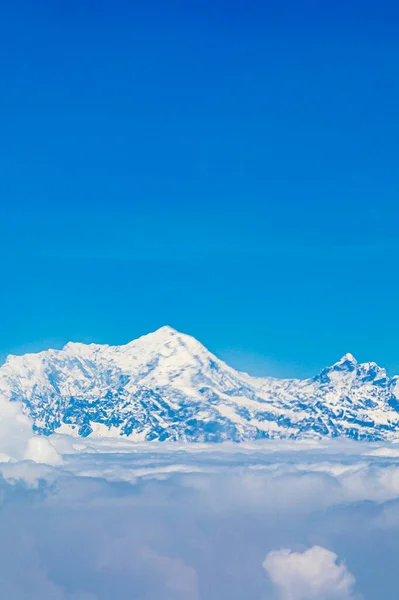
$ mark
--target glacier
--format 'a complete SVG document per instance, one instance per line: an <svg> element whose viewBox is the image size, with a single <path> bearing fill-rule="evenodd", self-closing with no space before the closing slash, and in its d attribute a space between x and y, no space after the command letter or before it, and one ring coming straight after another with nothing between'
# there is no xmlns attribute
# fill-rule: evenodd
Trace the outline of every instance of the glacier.
<svg viewBox="0 0 399 600"><path fill-rule="evenodd" d="M194 338L166 326L125 345L115 346L69 342L63 349L9 357L0 368L0 400L19 403L24 414L30 418L34 431L39 434L65 433L73 436L126 437L133 441L215 442L269 439L317 439L341 437L367 441L394 441L399 439L399 378L387 376L386 371L375 363L358 363L352 355L348 354L312 378L302 380L252 376L235 370L216 357Z"/></svg>

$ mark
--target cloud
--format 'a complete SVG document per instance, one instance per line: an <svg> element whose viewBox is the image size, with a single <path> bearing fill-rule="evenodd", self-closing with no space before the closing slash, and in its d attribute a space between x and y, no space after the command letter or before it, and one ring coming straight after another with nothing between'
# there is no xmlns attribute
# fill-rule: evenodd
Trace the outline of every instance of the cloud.
<svg viewBox="0 0 399 600"><path fill-rule="evenodd" d="M21 413L20 403L11 403L0 396L0 451L3 461L13 458L19 459L23 458L29 438L32 436L32 426L28 418Z"/></svg>
<svg viewBox="0 0 399 600"><path fill-rule="evenodd" d="M55 466L62 464L62 459L51 443L47 438L40 436L35 436L28 439L24 456L27 460L31 460L38 463L43 463Z"/></svg>
<svg viewBox="0 0 399 600"><path fill-rule="evenodd" d="M128 571L134 572L140 564L141 577L145 571L148 577L158 581L158 585L162 588L164 598L191 600L199 600L197 572L182 559L161 554L148 546L137 546L134 540L129 537L122 537L105 547L99 558L98 567L107 572L112 572L116 576Z"/></svg>
<svg viewBox="0 0 399 600"><path fill-rule="evenodd" d="M127 598L162 600L262 600L354 600L355 591L366 600L397 600L396 557L399 552L399 467L395 447L357 444L273 443L237 445L132 444L126 440L83 440L61 437L25 439L20 458L0 463L0 596L20 600L123 600Z"/></svg>
<svg viewBox="0 0 399 600"><path fill-rule="evenodd" d="M10 544L0 552L2 564L0 570L0 597L16 600L97 600L93 594L86 594L79 591L70 593L51 579L46 567L41 558L34 540L31 535L26 532L20 532L21 534L18 539L18 544Z"/></svg>
<svg viewBox="0 0 399 600"><path fill-rule="evenodd" d="M32 422L27 416L22 413L20 402L9 402L6 398L2 397L0 392L0 462L5 462L25 459L40 463L44 463L54 465L59 465L62 461L60 456L53 446L50 440L46 438L33 435Z"/></svg>
<svg viewBox="0 0 399 600"><path fill-rule="evenodd" d="M285 549L270 552L263 562L263 566L277 589L282 600L348 600L355 597L352 595L355 579L344 564L338 562L338 557L335 553L320 546L314 546L301 553Z"/></svg>

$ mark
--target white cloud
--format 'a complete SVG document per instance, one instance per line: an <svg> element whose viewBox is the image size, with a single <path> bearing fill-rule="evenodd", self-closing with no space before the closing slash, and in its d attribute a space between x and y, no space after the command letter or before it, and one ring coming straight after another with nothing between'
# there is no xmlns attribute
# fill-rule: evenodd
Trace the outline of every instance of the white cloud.
<svg viewBox="0 0 399 600"><path fill-rule="evenodd" d="M19 459L23 458L26 448L28 440L32 435L32 427L28 418L22 414L19 402L11 403L0 396L0 451L3 461L8 460L11 458Z"/></svg>
<svg viewBox="0 0 399 600"><path fill-rule="evenodd" d="M61 465L63 460L47 437L39 436L29 437L26 447L24 458L39 463L43 463L54 466Z"/></svg>
<svg viewBox="0 0 399 600"><path fill-rule="evenodd" d="M338 557L335 553L320 546L314 546L301 553L285 549L270 552L263 562L263 566L279 593L282 600L351 600L355 579L344 564L338 562Z"/></svg>
<svg viewBox="0 0 399 600"><path fill-rule="evenodd" d="M79 591L70 593L60 585L53 581L50 577L47 569L41 558L35 541L29 533L19 530L18 544L11 544L9 539L5 538L2 543L7 542L7 549L1 553L0 580L0 597L16 600L98 600L93 594L86 594Z"/></svg>
<svg viewBox="0 0 399 600"><path fill-rule="evenodd" d="M127 571L134 571L138 563L142 572L147 572L148 576L154 580L158 579L159 583L162 587L164 597L169 594L176 600L198 600L198 580L196 571L181 558L163 555L148 546L138 546L130 536L123 536L105 546L99 557L98 567L103 571L113 573L115 577Z"/></svg>
<svg viewBox="0 0 399 600"><path fill-rule="evenodd" d="M10 402L0 395L0 463L8 462L14 460L29 460L40 463L44 463L54 465L59 465L62 461L60 456L53 446L49 439L43 437L35 436L32 431L32 423L30 419L22 413L20 402Z"/></svg>
<svg viewBox="0 0 399 600"><path fill-rule="evenodd" d="M78 440L64 437L32 438L24 436L19 459L0 463L0 595L18 600L100 600L134 598L150 600L243 600L278 599L289 600L352 600L354 587L367 600L397 600L395 571L398 552L399 492L397 459L394 451L378 451L364 444L278 444L226 445L132 444L125 440Z"/></svg>

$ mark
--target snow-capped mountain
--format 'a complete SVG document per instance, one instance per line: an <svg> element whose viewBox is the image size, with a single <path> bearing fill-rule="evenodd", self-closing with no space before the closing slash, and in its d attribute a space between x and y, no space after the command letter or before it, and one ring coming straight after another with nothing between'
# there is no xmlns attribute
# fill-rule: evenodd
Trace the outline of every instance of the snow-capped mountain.
<svg viewBox="0 0 399 600"><path fill-rule="evenodd" d="M23 410L32 420L35 431L47 435L55 432L86 436L92 434L112 436L123 435L135 440L238 441L265 438L312 438L344 436L355 439L370 440L399 439L399 383L397 377L388 378L385 371L374 363L359 364L350 353L311 379L301 380L291 379L257 378L235 371L209 352L196 340L169 327L163 327L155 332L121 346L69 343L61 350L52 350L21 356L10 356L0 370L0 396L9 401L22 403Z"/></svg>

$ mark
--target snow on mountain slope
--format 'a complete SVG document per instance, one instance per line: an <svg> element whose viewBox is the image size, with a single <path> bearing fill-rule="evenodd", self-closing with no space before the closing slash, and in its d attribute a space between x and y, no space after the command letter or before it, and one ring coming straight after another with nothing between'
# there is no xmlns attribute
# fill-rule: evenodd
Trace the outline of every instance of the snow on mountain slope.
<svg viewBox="0 0 399 600"><path fill-rule="evenodd" d="M257 378L235 371L206 350L198 341L169 327L163 327L155 332L121 346L69 343L62 349L21 356L10 356L0 370L0 397L6 400L21 402L24 412L33 419L34 429L40 433L67 432L82 436L93 434L114 436L123 435L135 440L234 441L265 438L312 438L344 436L356 439L379 440L399 438L399 386L397 378L388 378L385 371L374 363L360 364L349 354L314 378L305 380Z"/></svg>

